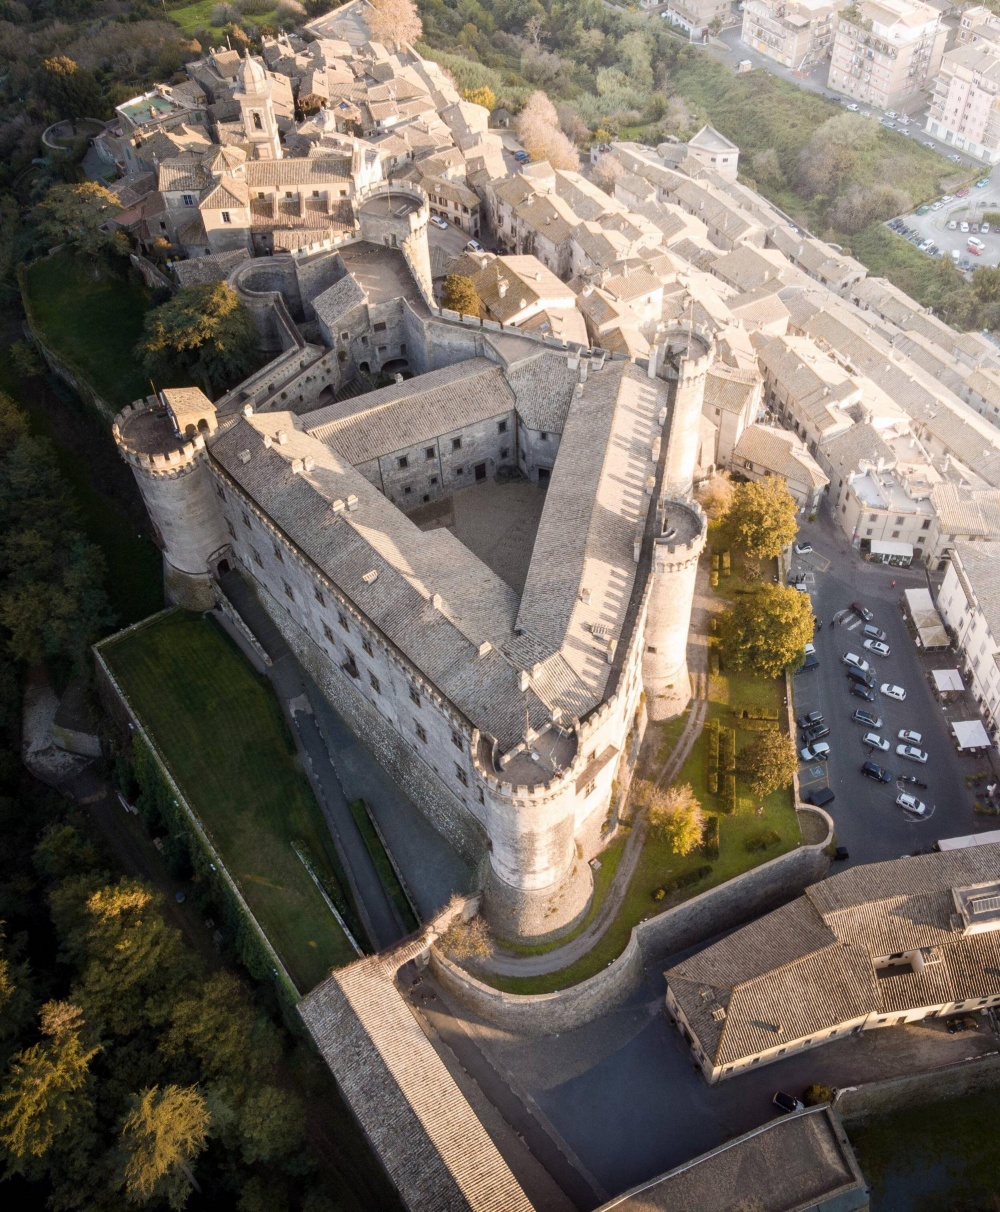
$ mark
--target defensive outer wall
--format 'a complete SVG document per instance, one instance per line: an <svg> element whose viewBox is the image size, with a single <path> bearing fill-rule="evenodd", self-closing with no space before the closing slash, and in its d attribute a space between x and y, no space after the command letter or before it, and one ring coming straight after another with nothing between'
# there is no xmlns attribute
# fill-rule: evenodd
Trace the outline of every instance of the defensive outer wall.
<svg viewBox="0 0 1000 1212"><path fill-rule="evenodd" d="M833 821L824 811L803 805L797 811L815 817L826 835L819 841L801 846L635 926L624 952L604 970L577 985L556 992L537 995L510 994L487 985L450 960L439 948L431 948L430 967L449 993L489 1023L527 1035L550 1035L581 1026L623 1003L642 983L644 966L662 963L667 957L784 904L827 875L830 863L827 851L833 836Z"/></svg>

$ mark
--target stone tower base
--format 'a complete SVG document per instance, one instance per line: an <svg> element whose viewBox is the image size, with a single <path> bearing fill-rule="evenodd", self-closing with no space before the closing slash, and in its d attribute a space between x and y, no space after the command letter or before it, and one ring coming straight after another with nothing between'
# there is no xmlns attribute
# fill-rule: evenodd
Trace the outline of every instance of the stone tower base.
<svg viewBox="0 0 1000 1212"><path fill-rule="evenodd" d="M655 722L663 722L677 717L686 709L690 702L692 695L690 676L686 661L673 677L672 682L655 694L647 696L646 707L649 718Z"/></svg>
<svg viewBox="0 0 1000 1212"><path fill-rule="evenodd" d="M567 932L580 922L588 910L593 894L593 879L589 864L581 858L575 859L569 872L561 882L535 892L515 888L496 877L492 865L488 863L481 912L500 937L525 942L543 942Z"/></svg>
<svg viewBox="0 0 1000 1212"><path fill-rule="evenodd" d="M163 563L165 600L168 604L199 612L212 609L216 601L215 582L209 574L199 575L185 573L177 569L164 557Z"/></svg>

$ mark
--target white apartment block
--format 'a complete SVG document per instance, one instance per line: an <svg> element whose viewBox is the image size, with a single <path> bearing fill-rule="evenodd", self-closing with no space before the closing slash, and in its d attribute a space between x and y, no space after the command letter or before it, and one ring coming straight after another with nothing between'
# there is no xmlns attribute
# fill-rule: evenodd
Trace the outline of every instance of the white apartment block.
<svg viewBox="0 0 1000 1212"><path fill-rule="evenodd" d="M940 73L936 79L926 123L928 133L984 161L995 164L1000 158L1000 45L986 40L960 46L944 55Z"/></svg>
<svg viewBox="0 0 1000 1212"><path fill-rule="evenodd" d="M836 12L836 4L828 0L747 0L743 16L742 39L749 47L781 64L796 70L820 62L828 53L832 37L832 19Z"/></svg>
<svg viewBox="0 0 1000 1212"><path fill-rule="evenodd" d="M937 599L937 606L949 629L954 633L962 655L964 670L976 699L980 703L987 729L995 741L1000 737L1000 646L1000 583L996 574L1000 563L1000 542L980 542L976 543L957 543Z"/></svg>
<svg viewBox="0 0 1000 1212"><path fill-rule="evenodd" d="M691 40L701 42L707 41L713 20L721 21L732 13L731 4L726 0L668 0L661 15L673 25L685 31Z"/></svg>
<svg viewBox="0 0 1000 1212"><path fill-rule="evenodd" d="M929 5L908 0L863 0L841 10L835 22L828 82L830 88L855 100L885 110L911 107L920 93L938 73L947 35L939 11Z"/></svg>

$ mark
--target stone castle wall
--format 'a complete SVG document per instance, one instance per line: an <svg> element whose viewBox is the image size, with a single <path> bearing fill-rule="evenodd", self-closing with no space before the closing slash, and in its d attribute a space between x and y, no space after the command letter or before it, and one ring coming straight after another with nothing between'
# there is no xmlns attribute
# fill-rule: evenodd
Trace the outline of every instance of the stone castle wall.
<svg viewBox="0 0 1000 1212"><path fill-rule="evenodd" d="M872 1115L879 1115L939 1101L962 1098L1000 1086L1000 1053L995 1052L965 1060L945 1067L843 1089L836 1092L833 1104L840 1117L847 1122Z"/></svg>

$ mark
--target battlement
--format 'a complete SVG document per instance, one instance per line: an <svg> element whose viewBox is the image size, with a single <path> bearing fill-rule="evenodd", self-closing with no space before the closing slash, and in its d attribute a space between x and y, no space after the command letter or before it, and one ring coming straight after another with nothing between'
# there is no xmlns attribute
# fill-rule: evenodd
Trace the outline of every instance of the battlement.
<svg viewBox="0 0 1000 1212"><path fill-rule="evenodd" d="M699 504L690 498L665 497L660 501L659 514L661 529L654 539L654 561L657 572L683 567L692 561L696 561L704 548L707 537L707 520Z"/></svg>
<svg viewBox="0 0 1000 1212"><path fill-rule="evenodd" d="M205 450L205 433L198 433L192 437L181 439L176 435L173 419L166 407L157 396L150 396L125 407L115 418L112 427L112 435L124 460L147 475L166 476L182 474L192 467Z"/></svg>
<svg viewBox="0 0 1000 1212"><path fill-rule="evenodd" d="M369 222L379 227L390 224L394 227L404 227L413 232L426 227L429 220L429 198L423 189L414 184L401 185L397 183L379 182L365 188L357 200L358 217L362 227L362 238L371 239L363 231Z"/></svg>
<svg viewBox="0 0 1000 1212"><path fill-rule="evenodd" d="M692 326L672 325L662 334L659 341L662 357L660 369L666 378L677 378L684 384L706 374L715 360L715 339L708 330L696 325Z"/></svg>

